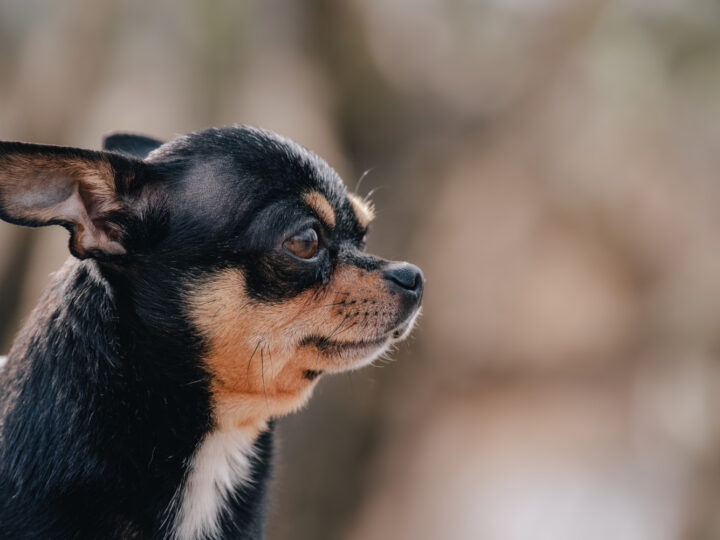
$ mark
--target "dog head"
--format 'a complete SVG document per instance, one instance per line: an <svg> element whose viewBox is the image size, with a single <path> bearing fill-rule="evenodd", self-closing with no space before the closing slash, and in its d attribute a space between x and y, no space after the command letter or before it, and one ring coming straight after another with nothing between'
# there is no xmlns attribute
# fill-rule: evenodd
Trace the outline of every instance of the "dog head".
<svg viewBox="0 0 720 540"><path fill-rule="evenodd" d="M365 252L365 237L374 212L371 204L347 191L335 171L311 151L270 132L248 127L234 127L201 131L166 143L145 137L118 134L106 139L104 152L0 142L0 217L14 223L32 226L59 224L71 231L70 250L75 257L94 259L101 268L124 282L143 323L167 334L166 321L182 319L202 343L196 358L208 375L215 421L223 428L254 425L295 410L306 401L321 374L358 368L371 362L409 332L420 309L424 280L420 269L410 264L390 262Z"/></svg>

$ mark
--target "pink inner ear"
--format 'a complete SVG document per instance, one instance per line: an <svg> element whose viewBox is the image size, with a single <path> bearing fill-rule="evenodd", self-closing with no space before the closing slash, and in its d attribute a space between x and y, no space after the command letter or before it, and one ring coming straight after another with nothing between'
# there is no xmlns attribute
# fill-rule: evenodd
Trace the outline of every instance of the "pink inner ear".
<svg viewBox="0 0 720 540"><path fill-rule="evenodd" d="M99 252L111 255L121 255L127 253L120 241L121 235L116 225L104 218L124 208L115 191L114 172L109 162L103 159L85 159L80 157L54 156L44 151L40 151L36 154L29 153L0 155L0 205L8 219L19 224L38 225L57 223L73 226L72 249L77 256Z"/></svg>
<svg viewBox="0 0 720 540"><path fill-rule="evenodd" d="M6 186L3 195L3 203L8 214L19 220L26 220L34 223L55 222L69 223L78 221L88 217L80 199L77 183L70 178L59 176L39 175L34 181L18 182Z"/></svg>
<svg viewBox="0 0 720 540"><path fill-rule="evenodd" d="M86 201L80 194L79 183L74 181L70 191L66 189L60 189L58 185L51 192L43 191L20 192L13 202L15 207L24 207L26 216L39 221L56 221L75 225L75 247L80 252L85 252L91 250L98 250L111 255L121 255L126 253L125 248L117 241L118 235L116 231L110 231L103 219L92 219L89 213L96 214L96 210L92 196L88 196Z"/></svg>
<svg viewBox="0 0 720 540"><path fill-rule="evenodd" d="M58 205L72 196L72 185L71 180L61 182L51 182L43 183L38 181L29 183L13 190L8 190L8 199L5 203L12 206L20 212L35 209L39 209L51 207Z"/></svg>
<svg viewBox="0 0 720 540"><path fill-rule="evenodd" d="M79 184L75 182L72 191L68 197L60 203L54 205L43 209L43 213L55 215L55 219L59 219L63 221L81 224L85 228L91 230L95 228L88 214L79 192Z"/></svg>
<svg viewBox="0 0 720 540"><path fill-rule="evenodd" d="M118 235L105 221L97 218L97 208L91 194L83 198L80 193L79 183L76 183L71 196L55 208L57 212L66 216L64 219L75 224L75 244L78 251L85 252L92 250L99 250L110 255L121 255L126 253L125 248L117 241Z"/></svg>

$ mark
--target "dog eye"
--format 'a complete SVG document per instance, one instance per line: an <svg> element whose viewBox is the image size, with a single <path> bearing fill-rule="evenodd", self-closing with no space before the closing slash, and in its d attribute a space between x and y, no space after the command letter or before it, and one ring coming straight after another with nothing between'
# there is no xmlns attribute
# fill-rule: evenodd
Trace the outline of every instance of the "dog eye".
<svg viewBox="0 0 720 540"><path fill-rule="evenodd" d="M317 233L314 228L309 228L287 239L283 243L283 247L297 257L304 259L310 259L317 253L319 246L319 241Z"/></svg>

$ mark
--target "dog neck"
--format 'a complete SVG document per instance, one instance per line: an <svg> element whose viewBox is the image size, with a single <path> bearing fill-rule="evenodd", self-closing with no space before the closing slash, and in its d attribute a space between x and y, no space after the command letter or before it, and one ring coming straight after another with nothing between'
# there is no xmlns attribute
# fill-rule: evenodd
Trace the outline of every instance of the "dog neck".
<svg viewBox="0 0 720 540"><path fill-rule="evenodd" d="M143 520L149 530L164 530L166 535L185 539L222 530L259 530L260 512L252 510L264 504L271 446L270 428L259 439L257 430L219 432L213 426L206 375L191 358L198 344L184 334L152 335L133 308L131 293L107 276L95 261L69 260L56 276L19 336L9 355L0 383L0 478L10 472L24 484L23 493L37 493L36 501L26 503L41 505L69 489L88 494L88 509L97 513L98 522L106 519L108 537L120 531L142 533ZM243 505L243 519L227 519L232 506ZM96 492L88 488L99 478L104 480Z"/></svg>
<svg viewBox="0 0 720 540"><path fill-rule="evenodd" d="M249 486L253 481L253 459L258 459L255 450L256 430L252 428L242 428L229 431L214 430L206 435L193 456L186 478L171 504L169 514L175 514L173 529L174 537L179 540L190 540L198 538L215 538L220 530L222 518L231 499L239 486Z"/></svg>

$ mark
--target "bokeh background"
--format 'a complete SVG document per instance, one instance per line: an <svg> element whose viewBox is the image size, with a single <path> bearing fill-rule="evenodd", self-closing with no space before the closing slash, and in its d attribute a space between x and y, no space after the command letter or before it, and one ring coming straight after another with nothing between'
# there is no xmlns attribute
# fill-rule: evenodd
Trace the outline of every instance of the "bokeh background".
<svg viewBox="0 0 720 540"><path fill-rule="evenodd" d="M352 188L367 169L360 193L372 191L379 213L368 248L390 258L410 260L422 266L428 278L424 314L412 338L398 349L390 363L322 381L308 409L280 423L279 458L269 523L269 540L584 539L720 539L720 4L715 0L210 0L104 1L0 0L0 138L98 148L103 133L125 129L167 138L204 127L246 122L283 133L326 157ZM7 352L10 339L67 253L64 230L27 230L0 223L0 352Z"/></svg>

